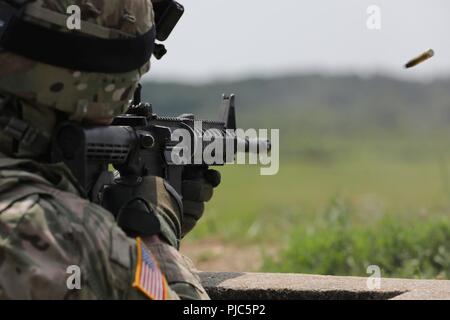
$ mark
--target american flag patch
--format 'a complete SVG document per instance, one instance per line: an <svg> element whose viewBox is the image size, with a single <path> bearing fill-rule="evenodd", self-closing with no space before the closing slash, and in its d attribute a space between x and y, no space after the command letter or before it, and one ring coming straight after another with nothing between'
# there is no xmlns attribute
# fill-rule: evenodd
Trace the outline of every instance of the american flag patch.
<svg viewBox="0 0 450 320"><path fill-rule="evenodd" d="M137 248L138 252L137 261L137 267L133 287L139 290L152 300L167 300L167 283L165 277L161 272L155 258L142 242L140 238L137 238Z"/></svg>

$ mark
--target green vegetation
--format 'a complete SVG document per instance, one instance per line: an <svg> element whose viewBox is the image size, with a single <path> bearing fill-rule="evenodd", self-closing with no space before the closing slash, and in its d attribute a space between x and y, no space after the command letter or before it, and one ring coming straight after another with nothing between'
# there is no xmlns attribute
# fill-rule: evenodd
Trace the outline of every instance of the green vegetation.
<svg viewBox="0 0 450 320"><path fill-rule="evenodd" d="M327 212L330 200L336 198L345 199L353 208L352 220L359 223L367 224L377 221L385 215L395 215L403 219L413 219L419 216L428 216L447 212L449 199L445 188L446 182L441 180L438 162L407 164L377 160L359 160L324 165L306 162L294 162L282 163L280 173L270 177L260 176L257 167L232 166L222 169L223 183L217 191L213 202L208 205L208 213L193 235L194 237L215 236L227 241L249 242L262 240L275 241L285 236L288 229L312 224Z"/></svg>
<svg viewBox="0 0 450 320"><path fill-rule="evenodd" d="M275 270L283 272L299 271L306 273L367 276L367 266L376 265L381 267L383 276L394 277L436 278L445 279L450 278L450 219L446 217L416 217L412 220L406 219L399 219L394 216L387 216L371 225L355 225L351 218L351 210L338 201L334 201L331 206L329 214L323 223L318 223L313 227L303 227L293 232L287 246L276 259L267 257L264 266L264 270Z"/></svg>
<svg viewBox="0 0 450 320"><path fill-rule="evenodd" d="M238 92L238 119L240 126L281 128L281 163L279 175L269 177L260 176L258 166L229 166L222 169L223 183L207 208L207 213L192 235L190 239L219 239L226 243L260 245L262 250L278 248L278 255L265 258L263 270L272 271L366 276L367 265L380 265L385 276L432 278L450 278L450 81L444 80L423 84L380 77L365 79L354 77L327 77L313 75L273 79L258 79L193 86L174 84L146 84L147 99L154 103L156 111L171 114L190 112L209 117L215 116L221 92Z"/></svg>

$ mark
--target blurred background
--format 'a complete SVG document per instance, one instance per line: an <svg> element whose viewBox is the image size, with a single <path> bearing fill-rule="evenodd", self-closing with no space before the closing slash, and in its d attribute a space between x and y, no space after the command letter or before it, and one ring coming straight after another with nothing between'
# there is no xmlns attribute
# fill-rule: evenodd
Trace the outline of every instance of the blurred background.
<svg viewBox="0 0 450 320"><path fill-rule="evenodd" d="M447 37L450 26L450 2L443 0L365 0L317 1L219 0L197 1L184 0L185 15L166 44L169 52L161 61L153 61L152 71L145 79L144 97L160 114L173 115L190 112L208 118L216 118L222 93L237 93L238 126L243 127L280 129L281 149L280 173L275 176L260 176L258 166L230 166L222 169L223 183L209 204L204 218L183 243L182 251L192 258L200 270L289 272L365 276L368 265L379 265L383 276L415 278L450 278L450 42ZM436 57L412 69L403 69L405 62L430 48L435 49ZM367 22L375 17L366 11L373 4L380 9L380 29L369 29Z"/></svg>

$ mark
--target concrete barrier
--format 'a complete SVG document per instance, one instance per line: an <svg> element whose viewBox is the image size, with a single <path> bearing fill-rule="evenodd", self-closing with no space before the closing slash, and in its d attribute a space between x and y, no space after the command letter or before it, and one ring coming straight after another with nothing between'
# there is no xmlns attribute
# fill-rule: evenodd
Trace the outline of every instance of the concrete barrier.
<svg viewBox="0 0 450 320"><path fill-rule="evenodd" d="M303 300L323 299L328 300L383 300L387 299L400 300L418 300L441 299L450 300L450 280L415 280L382 278L379 289L369 289L367 283L368 278L291 274L249 273L217 272L199 272L203 284L212 299L224 300L233 299L245 300L260 299L267 300L271 299L276 300L294 299Z"/></svg>

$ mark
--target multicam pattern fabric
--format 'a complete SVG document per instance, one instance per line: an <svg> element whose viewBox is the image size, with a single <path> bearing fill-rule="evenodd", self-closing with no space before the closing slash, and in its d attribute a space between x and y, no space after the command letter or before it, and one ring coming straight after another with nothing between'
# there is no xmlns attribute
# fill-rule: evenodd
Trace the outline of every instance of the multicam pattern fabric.
<svg viewBox="0 0 450 320"><path fill-rule="evenodd" d="M138 262L136 241L127 237L116 224L111 214L100 207L85 200L81 197L72 177L64 165L44 165L28 160L5 158L0 153L0 299L144 299L148 298L140 291L132 287ZM191 299L208 298L197 278L176 249L163 242L148 245L169 284L168 299ZM79 266L81 270L81 290L68 289L67 282L68 276L67 269L71 265Z"/></svg>
<svg viewBox="0 0 450 320"><path fill-rule="evenodd" d="M194 268L192 263L188 258L181 255L174 247L165 245L164 243L156 243L148 245L148 247L155 257L163 273L166 277L170 287L176 292L181 299L192 300L196 300L200 299L205 300L210 298L202 286L199 277L193 272Z"/></svg>
<svg viewBox="0 0 450 320"><path fill-rule="evenodd" d="M146 298L131 287L136 256L136 246L134 241L126 237L115 225L114 221L109 213L77 196L76 189L61 166L44 167L35 163L25 161L0 159L0 299L139 299ZM71 265L79 266L81 270L81 290L69 290L66 282L68 278L67 269ZM56 181L58 187L53 186Z"/></svg>
<svg viewBox="0 0 450 320"><path fill-rule="evenodd" d="M107 118L118 114L124 111L133 95L138 82L142 75L150 70L150 61L139 69L119 74L104 74L65 69L34 61L10 52L0 52L0 92L13 94L36 106L53 108L70 114L75 118L93 119L98 118ZM31 6L38 6L62 14L66 14L67 7L74 4L80 6L83 21L114 30L133 36L143 34L154 26L154 15L151 0L38 0ZM47 21L32 19L33 23L48 25ZM59 28L64 32L64 27Z"/></svg>

